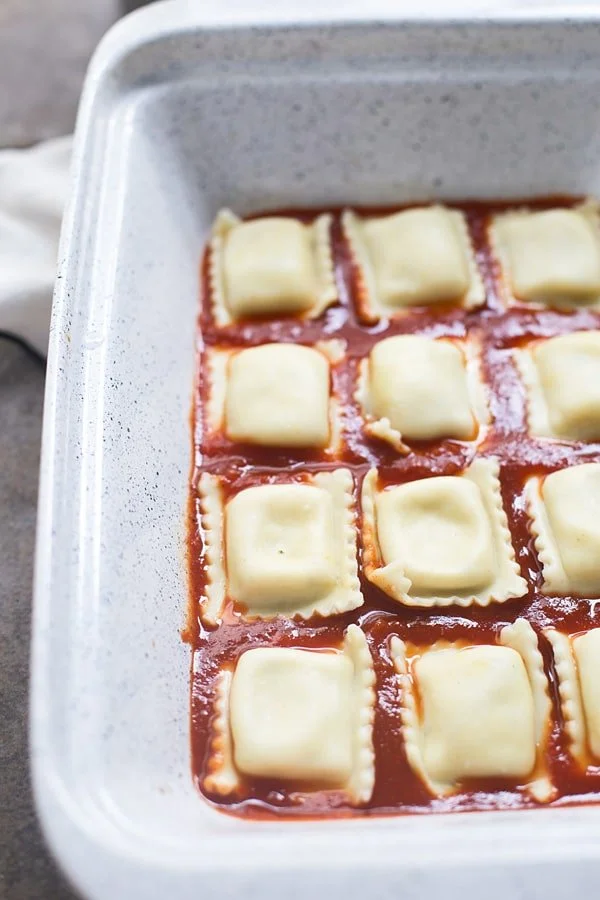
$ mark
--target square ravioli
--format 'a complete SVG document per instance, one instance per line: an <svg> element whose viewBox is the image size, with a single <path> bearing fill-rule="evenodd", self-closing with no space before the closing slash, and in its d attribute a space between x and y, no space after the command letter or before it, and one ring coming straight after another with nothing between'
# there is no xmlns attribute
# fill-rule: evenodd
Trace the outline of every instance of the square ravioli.
<svg viewBox="0 0 600 900"><path fill-rule="evenodd" d="M213 432L221 428L231 441L283 448L325 448L334 440L337 423L335 405L330 388L330 362L325 352L315 348L287 343L272 343L240 350L208 350L210 389L210 396L207 410L209 427Z"/></svg>
<svg viewBox="0 0 600 900"><path fill-rule="evenodd" d="M600 441L600 331L580 331L534 342L524 349L513 351L527 392L529 432L533 435L575 441Z"/></svg>
<svg viewBox="0 0 600 900"><path fill-rule="evenodd" d="M463 342L412 335L400 335L387 338L374 345L367 359L361 360L356 396L367 422L365 430L372 436L390 442L400 453L409 451L404 440L430 440L444 438L472 440L478 435L479 422L488 420L484 390L480 379L478 361L471 349Z"/></svg>
<svg viewBox="0 0 600 900"><path fill-rule="evenodd" d="M356 520L353 477L347 469L309 475L306 481L256 485L243 489L225 502L218 477L205 472L200 481L202 520L205 536L207 571L207 587L201 610L203 620L210 624L219 621L227 598L240 606L247 617L270 618L280 614L308 618L315 614L327 616L355 609L363 603L358 576L356 550Z"/></svg>
<svg viewBox="0 0 600 900"><path fill-rule="evenodd" d="M366 577L399 603L410 606L485 605L523 596L528 588L515 559L506 517L502 504L497 459L477 459L460 475L431 477L380 489L377 472L374 468L365 477L362 490L363 536L363 566Z"/></svg>
<svg viewBox="0 0 600 900"><path fill-rule="evenodd" d="M542 566L543 583L542 590L545 594L576 594L600 596L600 568L597 563L600 553L600 463L585 463L558 471L544 477L533 477L527 482L525 491L528 512L536 549Z"/></svg>
<svg viewBox="0 0 600 900"><path fill-rule="evenodd" d="M522 210L497 216L493 221L491 235L494 248L502 267L505 285L516 301L533 302L555 307L597 304L600 299L600 231L597 206L591 202L574 209L553 209L537 212Z"/></svg>
<svg viewBox="0 0 600 900"><path fill-rule="evenodd" d="M360 276L359 313L367 321L400 314L408 307L454 303L470 308L483 304L485 297L482 280L477 268L464 214L441 206L406 209L393 215L363 218L348 210L342 215L342 227Z"/></svg>
<svg viewBox="0 0 600 900"><path fill-rule="evenodd" d="M584 769L590 764L600 766L600 627L574 635L566 635L553 628L544 631L552 647L559 689L564 725L569 742L570 753Z"/></svg>
<svg viewBox="0 0 600 900"><path fill-rule="evenodd" d="M352 804L368 803L374 786L374 755L372 734L375 703L375 678L371 654L364 634L357 625L349 625L341 648L315 651L291 648L254 648L242 653L233 672L223 671L218 682L211 760L205 785L209 790L223 794L240 793L242 776L273 779L299 793L328 789L344 791Z"/></svg>
<svg viewBox="0 0 600 900"><path fill-rule="evenodd" d="M523 618L501 630L497 644L469 645L465 643L450 644L441 642L427 648L413 647L396 637L392 638L391 651L399 678L401 694L401 718L407 756L410 765L434 795L443 796L468 786L468 779L496 777L526 782L528 790L537 800L550 800L554 791L545 770L543 751L551 725L551 705L536 633Z"/></svg>
<svg viewBox="0 0 600 900"><path fill-rule="evenodd" d="M297 314L312 318L319 316L326 307L338 300L331 251L331 215L320 215L312 224L304 224L293 217L275 216L243 221L228 210L222 210L215 221L210 249L209 277L213 315L218 326L249 318Z"/></svg>

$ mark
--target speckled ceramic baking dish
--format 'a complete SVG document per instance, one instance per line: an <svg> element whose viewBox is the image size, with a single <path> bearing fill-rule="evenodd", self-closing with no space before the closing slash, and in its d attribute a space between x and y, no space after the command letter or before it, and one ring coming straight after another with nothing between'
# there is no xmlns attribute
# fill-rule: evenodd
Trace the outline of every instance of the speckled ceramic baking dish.
<svg viewBox="0 0 600 900"><path fill-rule="evenodd" d="M36 800L49 843L72 879L88 897L344 897L485 896L495 898L587 896L600 875L600 807L344 821L279 823L236 820L209 807L191 783L189 749L189 649L180 639L187 603L185 531L199 256L211 219L225 203L243 214L258 207L394 203L415 199L600 193L600 19L578 18L400 21L384 6L347 4L333 16L311 1L299 11L270 11L267 27L260 9L179 3L159 4L118 25L101 45L88 75L77 131L73 193L64 229L52 327L44 433L35 600L31 749Z"/></svg>

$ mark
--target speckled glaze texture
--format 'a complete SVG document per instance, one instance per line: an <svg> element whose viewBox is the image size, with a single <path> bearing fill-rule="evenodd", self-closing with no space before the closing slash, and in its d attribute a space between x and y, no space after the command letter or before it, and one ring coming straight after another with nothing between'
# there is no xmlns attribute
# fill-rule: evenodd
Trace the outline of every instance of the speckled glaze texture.
<svg viewBox="0 0 600 900"><path fill-rule="evenodd" d="M97 898L328 896L332 898L457 896L480 894L483 862L488 898L583 895L600 873L598 808L349 822L241 822L212 810L193 788L189 767L189 651L179 637L186 613L185 512L191 448L190 427L199 255L215 212L224 204L240 213L280 206L398 203L410 200L600 192L600 24L596 21L546 21L399 22L382 3L367 10L373 21L327 24L316 2L303 5L304 24L294 27L283 10L280 25L256 25L260 13L244 11L219 28L225 5L159 4L118 25L101 46L89 74L78 123L73 194L64 229L52 328L45 420L37 562L32 704L32 762L37 805L51 846L86 896ZM348 3L345 13L365 17L366 12Z"/></svg>

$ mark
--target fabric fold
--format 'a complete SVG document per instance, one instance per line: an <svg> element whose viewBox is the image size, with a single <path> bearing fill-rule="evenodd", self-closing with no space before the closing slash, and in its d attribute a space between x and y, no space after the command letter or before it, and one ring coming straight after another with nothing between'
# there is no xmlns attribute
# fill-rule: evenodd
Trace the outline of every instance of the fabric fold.
<svg viewBox="0 0 600 900"><path fill-rule="evenodd" d="M52 294L56 270L58 242L62 215L68 189L72 138L68 136L46 142L27 150L7 150L0 152L0 331L16 335L44 356L47 351Z"/></svg>

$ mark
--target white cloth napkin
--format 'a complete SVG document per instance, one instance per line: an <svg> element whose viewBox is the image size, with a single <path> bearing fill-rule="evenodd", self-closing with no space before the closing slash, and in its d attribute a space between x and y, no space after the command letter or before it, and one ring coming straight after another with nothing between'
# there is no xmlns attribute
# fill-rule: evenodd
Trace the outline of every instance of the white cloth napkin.
<svg viewBox="0 0 600 900"><path fill-rule="evenodd" d="M0 331L19 336L44 356L47 351L51 300L56 268L58 240L63 207L68 189L71 137L62 137L26 150L6 150L0 152Z"/></svg>

